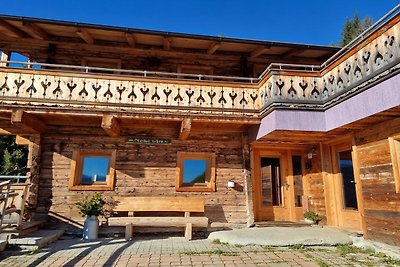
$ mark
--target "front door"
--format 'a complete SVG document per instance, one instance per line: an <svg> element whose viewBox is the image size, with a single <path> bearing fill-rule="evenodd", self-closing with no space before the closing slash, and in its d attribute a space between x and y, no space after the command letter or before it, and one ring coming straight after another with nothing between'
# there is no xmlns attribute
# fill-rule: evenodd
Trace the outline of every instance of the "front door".
<svg viewBox="0 0 400 267"><path fill-rule="evenodd" d="M291 221L295 220L294 210L296 205L295 205L294 188L294 180L291 174L289 159L291 159L290 155L287 151L265 150L257 150L253 151L254 161L253 169L254 203L255 221ZM296 190L299 194L300 190Z"/></svg>
<svg viewBox="0 0 400 267"><path fill-rule="evenodd" d="M360 214L358 210L358 205L356 185L356 181L354 173L352 153L351 146L334 146L332 149L332 153L334 176L333 174L336 199L336 203L337 225L346 228L361 230L361 221Z"/></svg>

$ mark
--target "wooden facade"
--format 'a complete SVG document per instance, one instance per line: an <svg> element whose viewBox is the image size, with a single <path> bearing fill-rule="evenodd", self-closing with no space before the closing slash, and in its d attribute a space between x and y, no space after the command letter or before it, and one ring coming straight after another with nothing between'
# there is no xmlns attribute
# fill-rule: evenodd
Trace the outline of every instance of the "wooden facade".
<svg viewBox="0 0 400 267"><path fill-rule="evenodd" d="M107 199L126 197L181 197L204 198L204 215L209 221L209 230L250 226L259 221L302 221L304 211L313 211L322 217L321 224L363 232L364 237L400 245L400 230L397 223L400 213L400 101L398 94L400 79L400 8L396 8L380 22L345 48L314 46L162 32L7 16L0 16L0 49L3 53L0 70L0 134L16 135L18 144L29 145L30 191L28 199L31 218L42 218L80 228L83 220L74 204L95 191L102 191ZM109 159L107 172L101 177L93 176L93 184L89 185L84 181L85 158L102 157ZM190 180L185 173L198 160L204 160L204 172ZM19 65L9 60L10 51L26 56L31 60Z"/></svg>

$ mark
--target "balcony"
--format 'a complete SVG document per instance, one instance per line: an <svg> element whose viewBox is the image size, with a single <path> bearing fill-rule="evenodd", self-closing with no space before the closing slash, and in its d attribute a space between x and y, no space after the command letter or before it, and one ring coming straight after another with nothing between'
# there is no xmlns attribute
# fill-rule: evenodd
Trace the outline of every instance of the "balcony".
<svg viewBox="0 0 400 267"><path fill-rule="evenodd" d="M0 102L4 108L27 107L40 109L89 110L99 112L153 113L160 114L199 115L214 117L258 118L273 109L281 108L290 109L324 110L347 98L359 93L373 85L398 73L400 65L400 19L398 6L363 34L320 66L306 65L271 64L259 78L228 77L207 75L137 71L35 63L28 63L34 68L13 68L5 66L16 62L2 62L4 67L0 67Z"/></svg>

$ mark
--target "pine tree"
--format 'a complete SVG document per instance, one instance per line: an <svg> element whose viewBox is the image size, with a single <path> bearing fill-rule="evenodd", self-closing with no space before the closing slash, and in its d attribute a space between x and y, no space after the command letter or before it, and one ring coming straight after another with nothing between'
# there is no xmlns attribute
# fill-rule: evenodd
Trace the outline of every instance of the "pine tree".
<svg viewBox="0 0 400 267"><path fill-rule="evenodd" d="M0 175L26 175L26 166L27 162L28 150L26 147L17 145L15 142L15 136L0 136Z"/></svg>
<svg viewBox="0 0 400 267"><path fill-rule="evenodd" d="M342 38L339 44L340 46L344 46L351 42L354 39L368 28L373 24L373 22L372 18L367 16L362 21L360 18L358 14L359 13L355 13L352 19L347 18L342 31Z"/></svg>

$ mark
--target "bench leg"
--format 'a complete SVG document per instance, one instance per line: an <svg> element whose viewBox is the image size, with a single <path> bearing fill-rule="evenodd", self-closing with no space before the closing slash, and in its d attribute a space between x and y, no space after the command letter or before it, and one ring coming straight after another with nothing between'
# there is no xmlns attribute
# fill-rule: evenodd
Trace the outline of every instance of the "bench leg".
<svg viewBox="0 0 400 267"><path fill-rule="evenodd" d="M133 227L131 223L129 223L127 224L126 225L125 238L126 240L130 240L132 238L133 232Z"/></svg>
<svg viewBox="0 0 400 267"><path fill-rule="evenodd" d="M185 237L187 241L188 239L188 241L192 239L192 223L186 223L185 232Z"/></svg>

